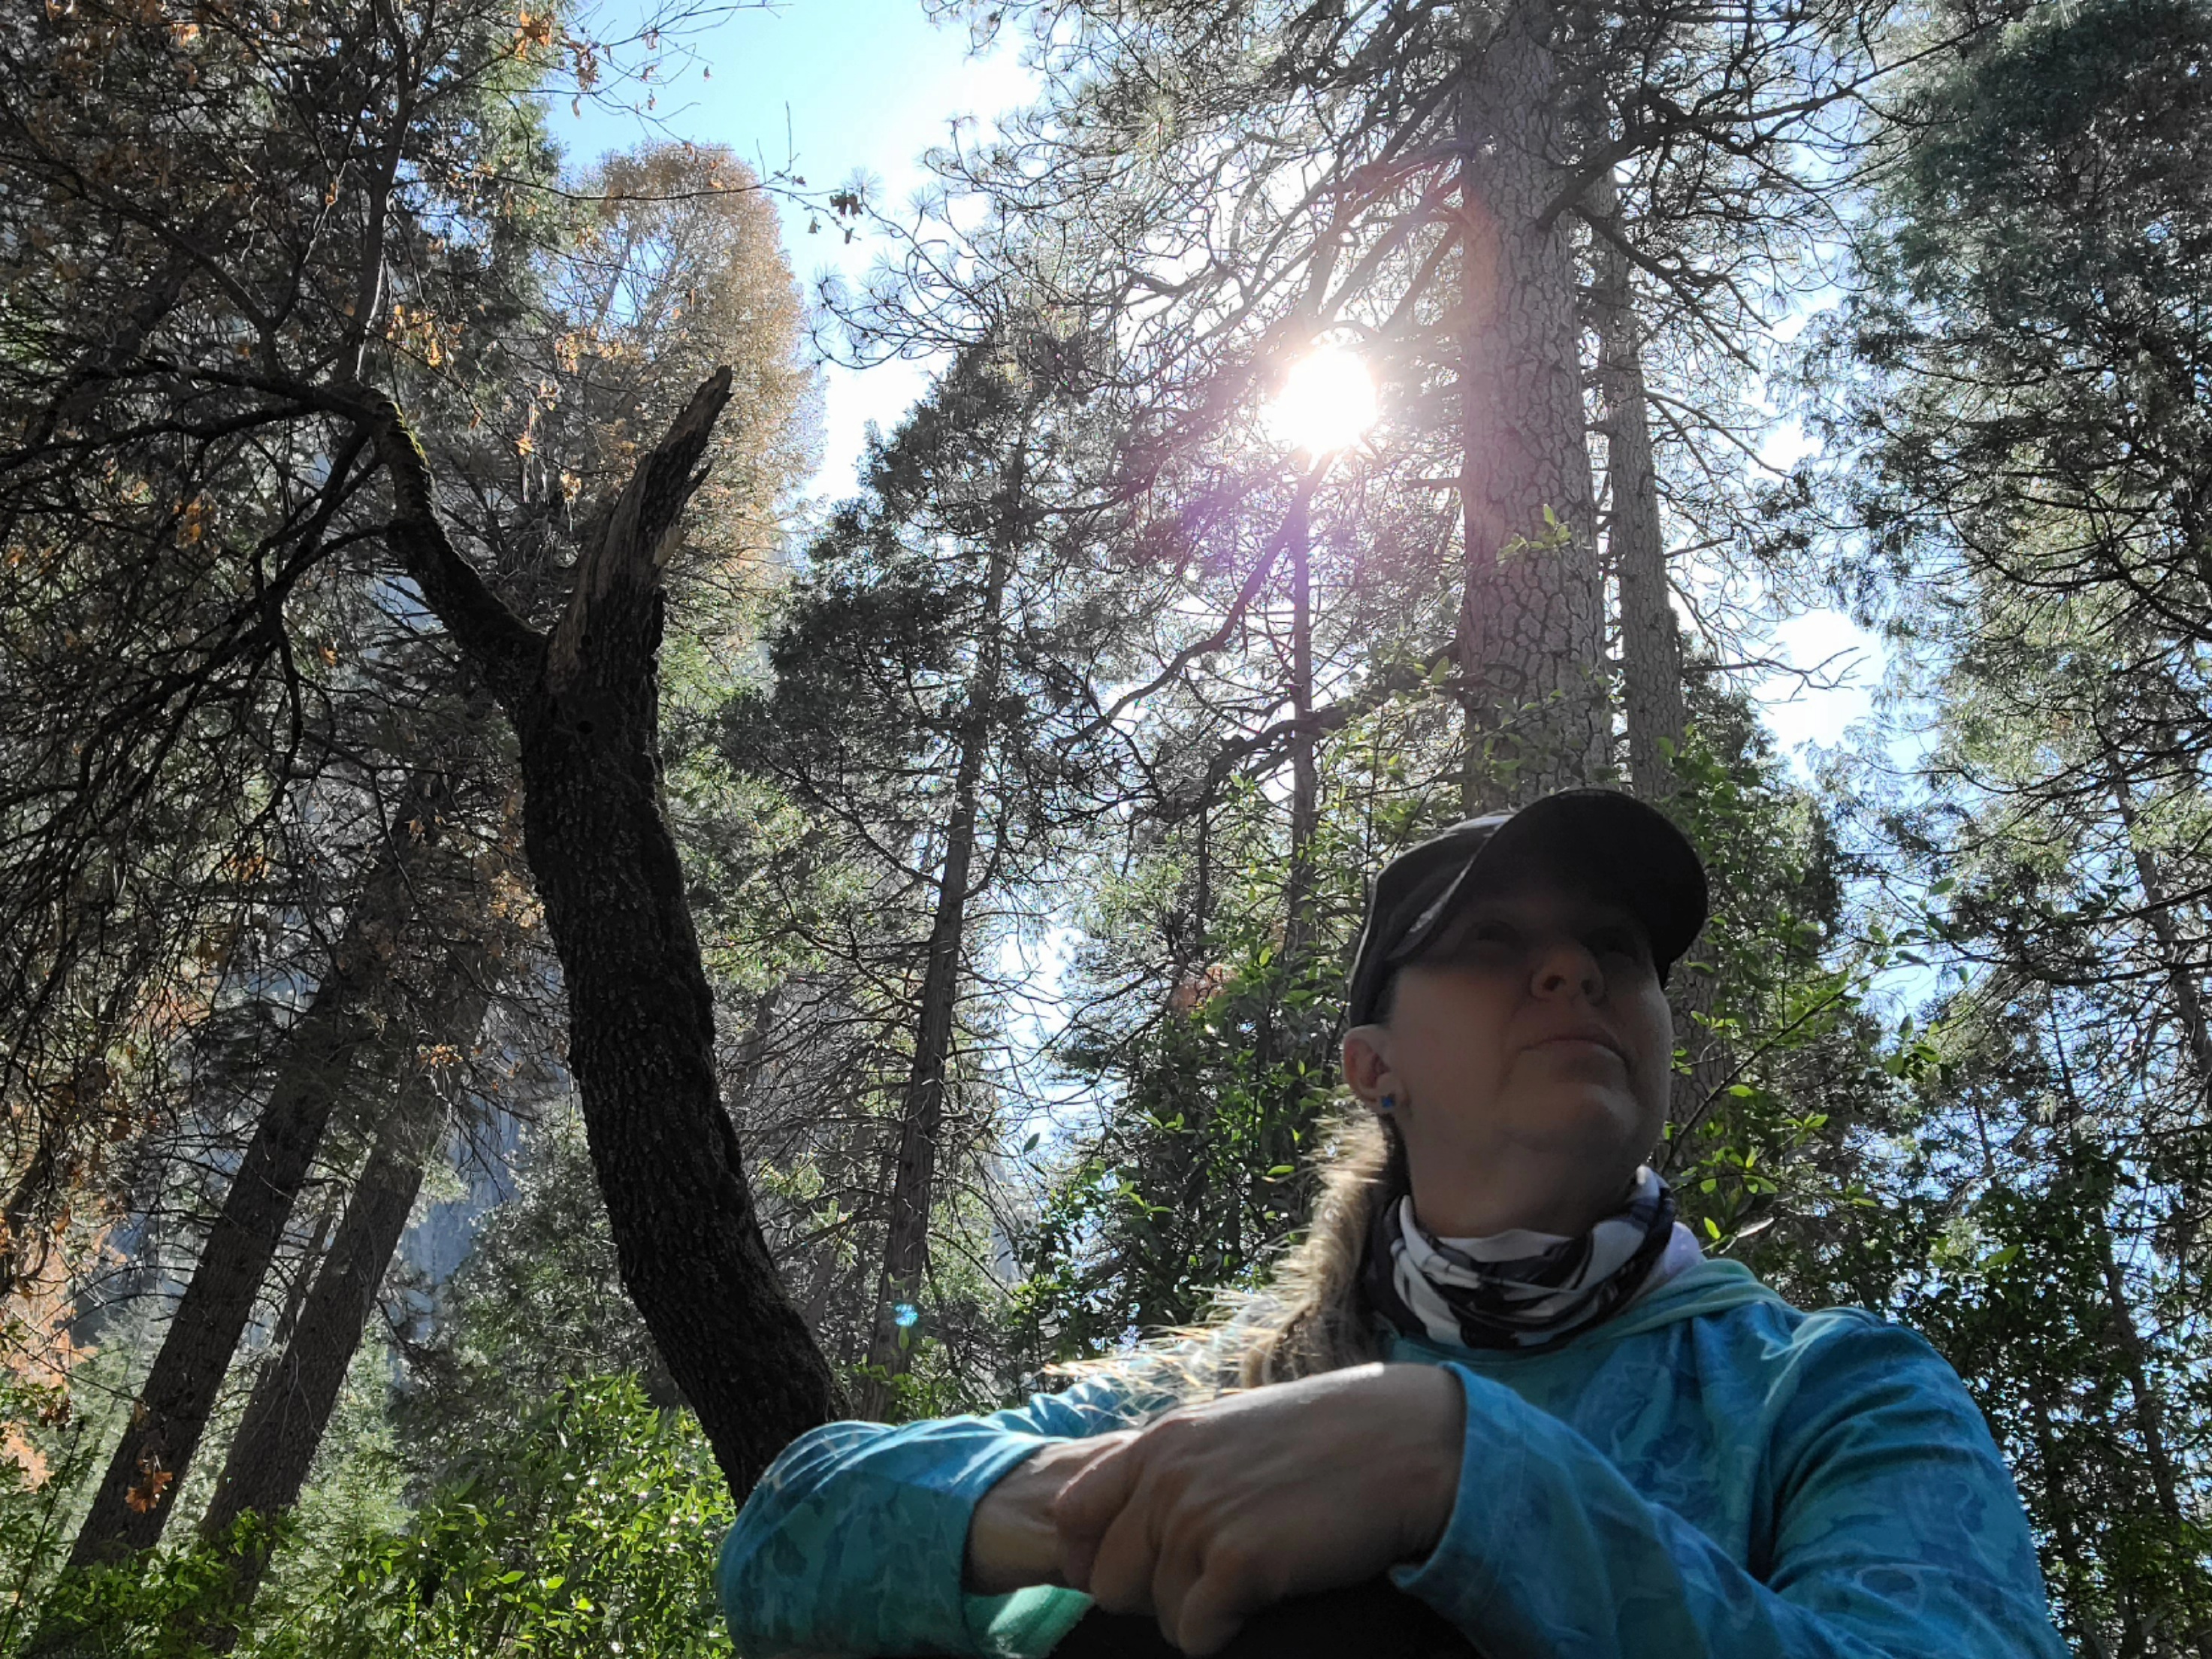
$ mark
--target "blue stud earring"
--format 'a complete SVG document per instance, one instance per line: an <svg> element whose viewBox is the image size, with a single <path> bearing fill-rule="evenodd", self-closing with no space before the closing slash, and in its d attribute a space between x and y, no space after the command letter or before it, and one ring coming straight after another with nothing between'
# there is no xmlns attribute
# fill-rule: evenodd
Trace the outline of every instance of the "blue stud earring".
<svg viewBox="0 0 2212 1659"><path fill-rule="evenodd" d="M1382 1097L1379 1106L1381 1111L1387 1113L1394 1111L1395 1107L1395 1096L1387 1094Z"/></svg>

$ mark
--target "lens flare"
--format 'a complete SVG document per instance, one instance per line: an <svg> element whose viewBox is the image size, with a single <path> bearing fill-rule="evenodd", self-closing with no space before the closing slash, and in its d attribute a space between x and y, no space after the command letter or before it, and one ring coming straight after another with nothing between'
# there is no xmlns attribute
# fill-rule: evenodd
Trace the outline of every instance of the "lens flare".
<svg viewBox="0 0 2212 1659"><path fill-rule="evenodd" d="M1287 373L1280 394L1269 407L1267 423L1275 436L1316 457L1334 453L1356 442L1374 423L1378 414L1376 389L1364 363L1355 352L1335 347L1322 347L1294 363Z"/></svg>

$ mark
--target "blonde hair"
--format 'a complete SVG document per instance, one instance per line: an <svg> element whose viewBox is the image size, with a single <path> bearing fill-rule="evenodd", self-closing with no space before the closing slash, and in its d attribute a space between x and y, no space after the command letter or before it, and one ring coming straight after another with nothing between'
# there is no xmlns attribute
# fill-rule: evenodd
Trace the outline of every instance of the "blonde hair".
<svg viewBox="0 0 2212 1659"><path fill-rule="evenodd" d="M1218 1292L1206 1322L1164 1333L1133 1352L1064 1367L1073 1376L1112 1378L1157 1396L1163 1408L1363 1364L1382 1358L1382 1346L1361 1280L1368 1237L1376 1210L1405 1189L1404 1152L1393 1130L1356 1103L1324 1119L1312 1164L1321 1188L1306 1237L1283 1254L1264 1290Z"/></svg>

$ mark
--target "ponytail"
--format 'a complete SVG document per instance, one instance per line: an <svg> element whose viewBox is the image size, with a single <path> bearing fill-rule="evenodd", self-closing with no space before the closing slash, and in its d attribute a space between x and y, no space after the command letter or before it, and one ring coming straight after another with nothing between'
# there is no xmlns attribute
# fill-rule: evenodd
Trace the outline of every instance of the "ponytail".
<svg viewBox="0 0 2212 1659"><path fill-rule="evenodd" d="M1369 1235L1377 1212L1408 1190L1404 1151L1395 1128L1356 1103L1322 1121L1320 1149L1314 1161L1321 1188L1306 1237L1283 1255L1264 1291L1221 1293L1207 1322L1169 1332L1133 1352L1063 1368L1076 1376L1114 1378L1157 1399L1160 1409L1368 1363L1382 1358L1383 1345L1361 1281Z"/></svg>

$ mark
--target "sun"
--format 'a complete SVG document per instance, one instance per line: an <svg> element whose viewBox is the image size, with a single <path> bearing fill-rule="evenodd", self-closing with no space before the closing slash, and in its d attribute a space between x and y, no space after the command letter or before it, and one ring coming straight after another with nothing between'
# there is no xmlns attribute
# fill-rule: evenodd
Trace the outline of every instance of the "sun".
<svg viewBox="0 0 2212 1659"><path fill-rule="evenodd" d="M1378 413L1376 389L1364 363L1356 353L1340 347L1322 346L1291 365L1279 395L1268 407L1267 423L1272 434L1317 458L1340 451L1357 441L1374 423Z"/></svg>

